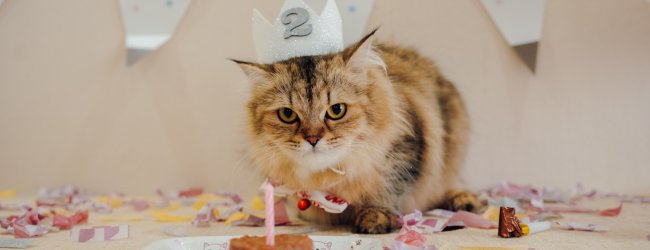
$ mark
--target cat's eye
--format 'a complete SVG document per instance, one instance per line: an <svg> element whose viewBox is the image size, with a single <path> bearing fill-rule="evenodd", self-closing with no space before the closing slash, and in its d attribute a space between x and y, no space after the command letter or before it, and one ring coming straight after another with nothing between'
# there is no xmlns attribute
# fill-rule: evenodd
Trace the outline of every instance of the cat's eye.
<svg viewBox="0 0 650 250"><path fill-rule="evenodd" d="M347 109L345 104L341 103L337 103L339 104L335 104L329 107L326 113L326 116L328 119L335 120L341 119L346 113Z"/></svg>
<svg viewBox="0 0 650 250"><path fill-rule="evenodd" d="M278 116L281 121L287 123L293 123L297 121L297 114L292 110L288 108L282 108L278 110Z"/></svg>

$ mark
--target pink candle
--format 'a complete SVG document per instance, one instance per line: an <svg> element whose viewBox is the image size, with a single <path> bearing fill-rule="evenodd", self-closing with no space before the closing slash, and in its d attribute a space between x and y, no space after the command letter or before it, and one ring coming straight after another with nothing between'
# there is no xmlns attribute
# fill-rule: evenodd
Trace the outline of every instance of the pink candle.
<svg viewBox="0 0 650 250"><path fill-rule="evenodd" d="M265 217L266 239L266 244L270 246L274 246L274 228L275 220L274 222L275 217L274 212L274 188L271 183L267 181L265 188Z"/></svg>

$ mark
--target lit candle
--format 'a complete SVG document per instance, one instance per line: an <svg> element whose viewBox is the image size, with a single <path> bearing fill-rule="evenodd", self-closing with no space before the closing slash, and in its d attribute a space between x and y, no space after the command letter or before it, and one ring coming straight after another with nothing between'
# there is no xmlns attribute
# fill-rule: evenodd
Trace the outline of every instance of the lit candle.
<svg viewBox="0 0 650 250"><path fill-rule="evenodd" d="M275 225L274 216L274 188L271 183L267 181L265 188L265 216L266 238L266 244L270 246L274 246L274 223Z"/></svg>

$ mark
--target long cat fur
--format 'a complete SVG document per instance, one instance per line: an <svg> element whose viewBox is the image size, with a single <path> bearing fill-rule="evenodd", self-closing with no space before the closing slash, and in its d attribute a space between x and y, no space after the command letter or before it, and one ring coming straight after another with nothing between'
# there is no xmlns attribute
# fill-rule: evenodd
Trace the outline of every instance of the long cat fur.
<svg viewBox="0 0 650 250"><path fill-rule="evenodd" d="M395 229L397 215L417 209L424 210L441 206L451 209L475 209L478 205L471 194L456 191L456 182L468 137L469 121L461 96L451 82L443 77L433 62L412 49L388 43L372 43L374 31L341 52L326 55L298 57L270 64L259 64L235 60L252 82L252 94L248 102L248 119L251 147L254 163L265 176L293 190L318 190L333 194L350 202L350 207L343 214L328 214L314 207L300 213L300 217L320 223L351 225L356 233L386 233ZM348 111L341 120L332 120L325 117L326 110L335 103L346 103ZM298 114L299 123L287 124L279 120L277 111L286 106ZM323 137L315 148L306 143L305 136L318 129Z"/></svg>

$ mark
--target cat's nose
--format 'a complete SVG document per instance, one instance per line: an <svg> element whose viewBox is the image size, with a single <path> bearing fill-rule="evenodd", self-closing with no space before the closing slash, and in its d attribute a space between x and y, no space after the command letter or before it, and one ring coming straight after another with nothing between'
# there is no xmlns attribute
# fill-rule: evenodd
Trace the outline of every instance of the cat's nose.
<svg viewBox="0 0 650 250"><path fill-rule="evenodd" d="M306 140L313 146L315 146L322 137L323 136L308 136L304 139Z"/></svg>

